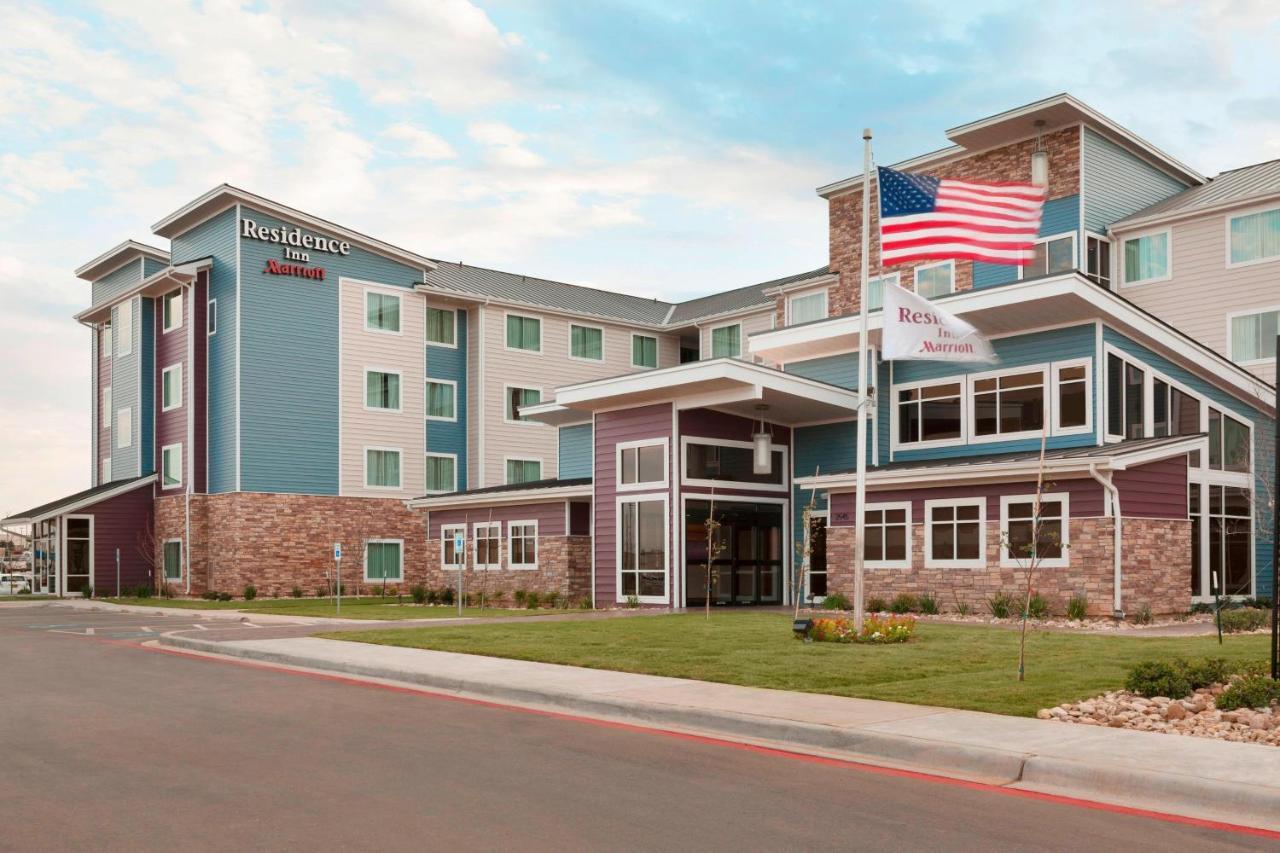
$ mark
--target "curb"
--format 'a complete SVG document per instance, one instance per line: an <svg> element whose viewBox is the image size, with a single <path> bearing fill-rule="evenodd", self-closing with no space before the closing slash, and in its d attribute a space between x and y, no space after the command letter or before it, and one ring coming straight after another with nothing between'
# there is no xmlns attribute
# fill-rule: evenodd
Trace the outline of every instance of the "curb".
<svg viewBox="0 0 1280 853"><path fill-rule="evenodd" d="M144 615L177 616L200 620L205 619L285 625L312 625L334 623L361 623L365 620L351 620L322 617L309 617L259 613L231 609L221 610L190 608L175 608L159 606L141 606L118 604L95 599L85 600L60 600L56 603L73 609Z"/></svg>

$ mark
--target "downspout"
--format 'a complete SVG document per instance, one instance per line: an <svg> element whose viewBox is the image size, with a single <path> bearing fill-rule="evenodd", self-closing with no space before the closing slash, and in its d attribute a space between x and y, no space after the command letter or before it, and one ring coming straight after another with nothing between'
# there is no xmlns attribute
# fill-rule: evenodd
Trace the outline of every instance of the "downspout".
<svg viewBox="0 0 1280 853"><path fill-rule="evenodd" d="M1124 618L1122 603L1122 520L1119 491L1109 475L1104 478L1098 471L1095 463L1089 463L1089 473L1104 488L1110 499L1111 514L1113 518L1113 615L1120 620Z"/></svg>

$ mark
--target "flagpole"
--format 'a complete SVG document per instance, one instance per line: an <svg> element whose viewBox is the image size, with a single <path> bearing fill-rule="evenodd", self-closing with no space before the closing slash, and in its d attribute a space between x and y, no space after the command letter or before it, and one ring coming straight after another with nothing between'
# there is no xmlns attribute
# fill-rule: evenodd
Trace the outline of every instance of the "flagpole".
<svg viewBox="0 0 1280 853"><path fill-rule="evenodd" d="M867 420L868 364L868 311L871 185L872 179L872 130L867 128L863 130L864 152L861 261L860 268L859 332L858 345L858 397L856 447L854 584L854 619L856 632L861 633L864 622L865 499L866 494Z"/></svg>

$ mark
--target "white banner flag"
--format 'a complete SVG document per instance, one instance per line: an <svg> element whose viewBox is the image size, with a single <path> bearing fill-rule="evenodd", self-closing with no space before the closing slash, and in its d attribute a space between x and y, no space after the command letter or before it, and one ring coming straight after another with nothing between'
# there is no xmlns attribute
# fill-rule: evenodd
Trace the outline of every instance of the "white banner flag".
<svg viewBox="0 0 1280 853"><path fill-rule="evenodd" d="M883 305L882 358L886 360L934 360L960 362L993 362L998 360L989 342L970 324L943 310L928 300L902 287L887 282L883 289Z"/></svg>

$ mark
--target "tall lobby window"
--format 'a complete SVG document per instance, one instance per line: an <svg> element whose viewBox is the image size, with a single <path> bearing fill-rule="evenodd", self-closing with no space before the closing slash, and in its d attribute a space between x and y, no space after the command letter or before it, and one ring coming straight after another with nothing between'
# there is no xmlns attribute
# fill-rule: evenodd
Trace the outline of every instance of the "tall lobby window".
<svg viewBox="0 0 1280 853"><path fill-rule="evenodd" d="M539 318L512 314L507 314L506 319L506 347L510 349L534 352L541 352L541 322Z"/></svg>
<svg viewBox="0 0 1280 853"><path fill-rule="evenodd" d="M426 339L429 344L452 347L456 346L456 314L455 310L429 307L427 311L426 326Z"/></svg>
<svg viewBox="0 0 1280 853"><path fill-rule="evenodd" d="M456 421L456 383L428 380L426 384L426 392L427 418L434 420Z"/></svg>
<svg viewBox="0 0 1280 853"><path fill-rule="evenodd" d="M1069 234L1064 236L1038 241L1035 245L1031 263L1022 268L1022 278L1030 278L1069 271L1075 268L1075 237Z"/></svg>
<svg viewBox="0 0 1280 853"><path fill-rule="evenodd" d="M511 569L537 569L537 548L538 526L537 521L513 521L508 523L508 564Z"/></svg>
<svg viewBox="0 0 1280 853"><path fill-rule="evenodd" d="M973 380L973 436L978 437L993 437L1040 431L1044 423L1045 400L1044 373L1041 369L1031 371Z"/></svg>
<svg viewBox="0 0 1280 853"><path fill-rule="evenodd" d="M129 355L132 351L133 323L132 300L121 303L113 311L113 325L116 351L116 355L121 356Z"/></svg>
<svg viewBox="0 0 1280 853"><path fill-rule="evenodd" d="M1209 413L1208 442L1209 446L1209 467L1214 470L1241 473L1246 473L1250 471L1251 439L1249 427L1242 422L1210 406Z"/></svg>
<svg viewBox="0 0 1280 853"><path fill-rule="evenodd" d="M506 459L506 484L511 485L535 482L541 480L541 461L536 459L510 459Z"/></svg>
<svg viewBox="0 0 1280 853"><path fill-rule="evenodd" d="M165 580L171 582L181 581L182 575L182 540L167 540L163 546L163 572Z"/></svg>
<svg viewBox="0 0 1280 853"><path fill-rule="evenodd" d="M766 473L756 474L753 465L753 448L749 442L716 441L704 439L684 442L684 481L695 485L714 486L725 482L751 484L774 491L785 490L786 455L782 449L776 448L771 451L770 470Z"/></svg>
<svg viewBox="0 0 1280 853"><path fill-rule="evenodd" d="M734 324L711 329L711 358L738 358L742 355L741 344L741 324Z"/></svg>
<svg viewBox="0 0 1280 853"><path fill-rule="evenodd" d="M885 275L868 277L868 311L879 310L883 308L885 286L899 286L899 273L893 273Z"/></svg>
<svg viewBox="0 0 1280 853"><path fill-rule="evenodd" d="M827 290L823 289L815 292L793 296L788 299L787 307L788 311L788 323L793 324L805 323L827 318L828 312Z"/></svg>
<svg viewBox="0 0 1280 853"><path fill-rule="evenodd" d="M1163 232L1126 239L1123 245L1123 260L1124 284L1132 284L1167 279L1170 274L1169 249L1170 231Z"/></svg>
<svg viewBox="0 0 1280 853"><path fill-rule="evenodd" d="M1229 253L1231 265L1252 263L1280 257L1280 208L1232 217L1229 222Z"/></svg>
<svg viewBox="0 0 1280 853"><path fill-rule="evenodd" d="M910 566L910 502L888 504L868 504L865 516L866 544L865 560L868 566L883 568L906 568Z"/></svg>
<svg viewBox="0 0 1280 853"><path fill-rule="evenodd" d="M366 330L377 331L399 334L401 330L400 312L401 308L401 297L397 295L368 291L365 295L366 301Z"/></svg>
<svg viewBox="0 0 1280 853"><path fill-rule="evenodd" d="M660 600L666 596L666 581L667 505L664 499L623 500L619 505L618 527L620 588L620 597L635 596L640 599Z"/></svg>
<svg viewBox="0 0 1280 853"><path fill-rule="evenodd" d="M1246 595L1251 593L1252 581L1251 554L1252 550L1252 503L1250 489L1209 484L1209 524L1210 584L1216 575L1221 588L1211 592L1229 595Z"/></svg>
<svg viewBox="0 0 1280 853"><path fill-rule="evenodd" d="M618 485L623 486L638 486L666 482L666 443L653 443L629 447L623 446L618 449Z"/></svg>
<svg viewBox="0 0 1280 853"><path fill-rule="evenodd" d="M401 452L396 449L386 449L366 448L365 485L370 488L401 489Z"/></svg>
<svg viewBox="0 0 1280 853"><path fill-rule="evenodd" d="M369 540L366 545L364 581L399 581L402 577L402 557L403 543L399 540Z"/></svg>
<svg viewBox="0 0 1280 853"><path fill-rule="evenodd" d="M131 407L124 407L116 411L116 420L115 435L117 448L129 448L132 444L132 411Z"/></svg>
<svg viewBox="0 0 1280 853"><path fill-rule="evenodd" d="M161 455L161 470L162 488L172 488L182 485L182 445L180 444L167 445L162 448Z"/></svg>
<svg viewBox="0 0 1280 853"><path fill-rule="evenodd" d="M603 346L603 328L570 324L570 357L578 360L604 361Z"/></svg>
<svg viewBox="0 0 1280 853"><path fill-rule="evenodd" d="M180 328L182 324L183 315L182 302L182 292L180 288L165 294L162 298L162 309L163 331L168 332Z"/></svg>
<svg viewBox="0 0 1280 853"><path fill-rule="evenodd" d="M951 501L926 501L926 566L936 568L985 568L985 502L981 499Z"/></svg>
<svg viewBox="0 0 1280 853"><path fill-rule="evenodd" d="M1002 498L1002 528L1001 562L1004 567L1026 567L1034 559L1040 567L1066 567L1069 547L1069 529L1067 519L1067 497L1063 495L1041 495L1038 536L1036 530L1034 496Z"/></svg>
<svg viewBox="0 0 1280 853"><path fill-rule="evenodd" d="M954 262L949 260L942 263L916 267L915 272L916 293L927 298L932 298L952 293L954 289Z"/></svg>
<svg viewBox="0 0 1280 853"><path fill-rule="evenodd" d="M112 324L108 321L102 325L100 336L101 344L101 357L104 359L111 359L113 348L113 329Z"/></svg>
<svg viewBox="0 0 1280 853"><path fill-rule="evenodd" d="M1280 330L1280 310L1271 310L1262 312L1232 317L1230 321L1230 351L1232 360L1238 363L1247 364L1267 361L1276 359L1276 345L1277 335Z"/></svg>
<svg viewBox="0 0 1280 853"><path fill-rule="evenodd" d="M400 392L401 375L397 372L370 370L366 370L365 375L366 394L365 407L369 409L400 411L401 407Z"/></svg>
<svg viewBox="0 0 1280 853"><path fill-rule="evenodd" d="M1054 381L1056 392L1054 430L1060 432L1078 429L1087 429L1090 423L1090 366L1086 364L1070 364L1054 366Z"/></svg>
<svg viewBox="0 0 1280 853"><path fill-rule="evenodd" d="M1110 241L1100 237L1090 235L1086 236L1086 277L1096 284L1109 288L1111 284L1111 245Z"/></svg>
<svg viewBox="0 0 1280 853"><path fill-rule="evenodd" d="M1145 412L1144 405L1145 371L1112 354L1108 354L1107 359L1107 434L1128 439L1142 438L1145 434Z"/></svg>
<svg viewBox="0 0 1280 853"><path fill-rule="evenodd" d="M426 492L431 493L449 493L457 490L456 479L456 456L449 454L434 454L428 453L425 458L426 480Z"/></svg>
<svg viewBox="0 0 1280 853"><path fill-rule="evenodd" d="M962 409L962 382L948 382L898 391L898 440L900 444L959 439L963 434Z"/></svg>
<svg viewBox="0 0 1280 853"><path fill-rule="evenodd" d="M475 524L473 536L475 552L474 567L478 569L501 569L501 525L497 523Z"/></svg>
<svg viewBox="0 0 1280 853"><path fill-rule="evenodd" d="M654 368L658 367L658 341L656 337L646 335L632 334L632 363L633 367Z"/></svg>
<svg viewBox="0 0 1280 853"><path fill-rule="evenodd" d="M162 411L169 411L181 407L183 398L182 389L182 364L176 364L162 370L161 394L162 402Z"/></svg>
<svg viewBox="0 0 1280 853"><path fill-rule="evenodd" d="M520 422L535 423L519 413L520 407L533 405L540 402L541 392L537 389L506 387L505 419L509 422Z"/></svg>

